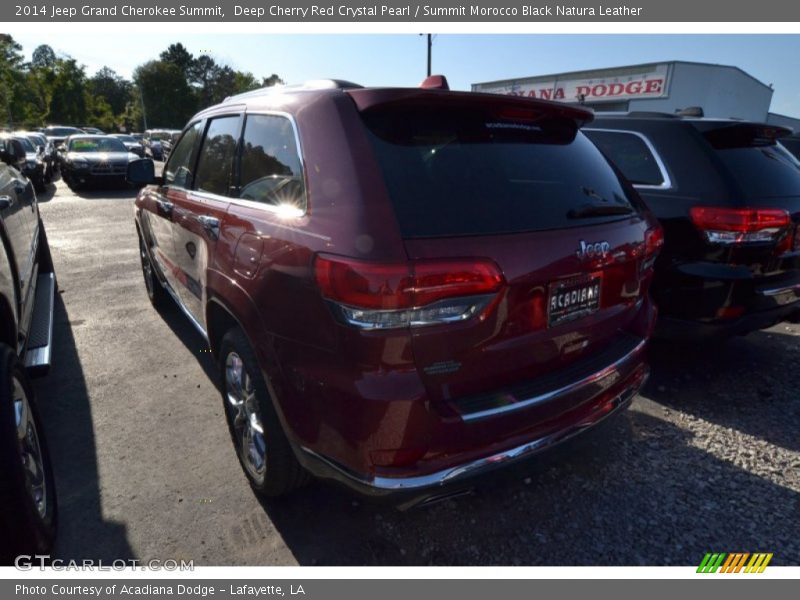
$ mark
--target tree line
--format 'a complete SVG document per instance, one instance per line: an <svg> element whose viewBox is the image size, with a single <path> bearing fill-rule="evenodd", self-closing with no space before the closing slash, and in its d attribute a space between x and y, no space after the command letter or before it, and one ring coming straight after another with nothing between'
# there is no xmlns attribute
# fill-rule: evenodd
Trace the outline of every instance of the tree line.
<svg viewBox="0 0 800 600"><path fill-rule="evenodd" d="M97 127L105 131L141 131L147 128L182 128L188 119L201 108L221 102L226 96L284 82L277 74L258 80L252 73L240 71L218 63L208 55L193 56L181 43L171 44L158 58L137 66L130 81L106 66L89 76L85 67L69 56L57 55L49 45L43 44L35 49L29 62L25 61L21 46L9 34L0 34L0 124L10 129L25 129L53 124Z"/></svg>

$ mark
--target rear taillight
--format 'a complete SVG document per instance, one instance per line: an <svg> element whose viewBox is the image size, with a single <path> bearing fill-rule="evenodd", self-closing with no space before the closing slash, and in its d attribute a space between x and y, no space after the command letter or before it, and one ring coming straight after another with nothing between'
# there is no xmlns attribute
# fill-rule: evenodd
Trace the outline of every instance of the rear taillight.
<svg viewBox="0 0 800 600"><path fill-rule="evenodd" d="M659 225L657 225L647 230L645 237L645 253L646 257L651 257L659 253L664 244L664 233L663 228Z"/></svg>
<svg viewBox="0 0 800 600"><path fill-rule="evenodd" d="M504 283L503 275L495 263L487 259L459 259L414 261L403 263L373 263L326 255L318 255L314 262L315 279L324 297L332 302L339 315L348 323L363 329L383 329L461 321L481 313Z"/></svg>
<svg viewBox="0 0 800 600"><path fill-rule="evenodd" d="M642 271L652 267L658 255L664 244L664 233L663 228L657 224L647 230L645 236L645 252L642 264Z"/></svg>
<svg viewBox="0 0 800 600"><path fill-rule="evenodd" d="M756 243L774 242L782 240L792 223L789 213L781 209L729 208L709 207L692 207L690 211L690 217L693 223L704 235L708 242L729 245Z"/></svg>

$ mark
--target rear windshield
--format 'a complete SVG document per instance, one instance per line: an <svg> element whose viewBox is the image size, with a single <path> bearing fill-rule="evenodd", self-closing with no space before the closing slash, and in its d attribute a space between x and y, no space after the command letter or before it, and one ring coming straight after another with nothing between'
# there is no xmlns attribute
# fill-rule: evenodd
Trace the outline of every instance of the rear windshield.
<svg viewBox="0 0 800 600"><path fill-rule="evenodd" d="M800 162L788 151L773 139L757 135L757 127L747 129L743 126L707 131L704 135L741 188L747 198L759 198L800 196Z"/></svg>
<svg viewBox="0 0 800 600"><path fill-rule="evenodd" d="M626 216L602 214L575 218L574 211L593 205L610 206L633 210L619 179L596 147L567 120L514 121L474 109L441 110L410 108L370 111L364 117L404 238L511 233L573 227L617 220Z"/></svg>

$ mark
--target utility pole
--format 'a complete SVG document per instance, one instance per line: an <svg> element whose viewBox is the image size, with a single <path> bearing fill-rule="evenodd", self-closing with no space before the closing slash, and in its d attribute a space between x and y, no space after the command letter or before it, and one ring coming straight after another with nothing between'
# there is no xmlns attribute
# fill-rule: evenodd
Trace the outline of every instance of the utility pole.
<svg viewBox="0 0 800 600"><path fill-rule="evenodd" d="M143 93L140 86L139 88L139 92L140 100L142 108L143 123L144 129L142 131L147 130L147 126L146 113L144 100L143 95Z"/></svg>
<svg viewBox="0 0 800 600"><path fill-rule="evenodd" d="M432 34L428 33L427 36L427 76L431 76L432 71L431 67L432 57Z"/></svg>

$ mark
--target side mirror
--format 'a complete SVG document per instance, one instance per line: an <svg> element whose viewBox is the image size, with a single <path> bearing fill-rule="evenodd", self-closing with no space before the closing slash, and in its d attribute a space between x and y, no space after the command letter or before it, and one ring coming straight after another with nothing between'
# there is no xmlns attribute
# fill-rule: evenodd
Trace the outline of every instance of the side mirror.
<svg viewBox="0 0 800 600"><path fill-rule="evenodd" d="M163 178L155 176L154 162L150 159L140 159L129 162L127 169L126 178L129 183L142 185L153 184L159 184L163 182Z"/></svg>
<svg viewBox="0 0 800 600"><path fill-rule="evenodd" d="M44 153L45 151L45 147L44 145L40 145L36 147L39 153Z"/></svg>
<svg viewBox="0 0 800 600"><path fill-rule="evenodd" d="M62 152L66 151L66 145L64 144L59 144L56 148L56 149L58 152Z"/></svg>

